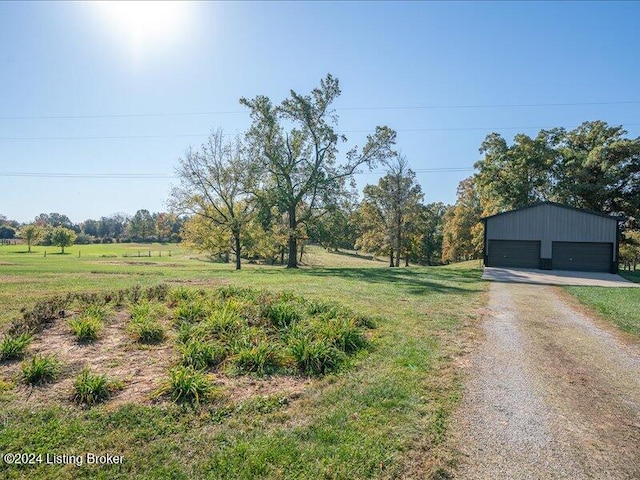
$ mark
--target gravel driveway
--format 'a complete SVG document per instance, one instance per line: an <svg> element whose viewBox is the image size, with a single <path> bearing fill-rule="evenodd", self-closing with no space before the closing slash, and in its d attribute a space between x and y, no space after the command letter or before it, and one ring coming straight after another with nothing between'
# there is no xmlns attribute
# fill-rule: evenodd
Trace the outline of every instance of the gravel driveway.
<svg viewBox="0 0 640 480"><path fill-rule="evenodd" d="M463 404L454 419L454 436L461 459L455 478L487 479L640 479L640 348L637 343L624 338L611 327L589 317L557 287L524 284L490 283L489 306L483 326L484 336L475 352L471 354Z"/></svg>

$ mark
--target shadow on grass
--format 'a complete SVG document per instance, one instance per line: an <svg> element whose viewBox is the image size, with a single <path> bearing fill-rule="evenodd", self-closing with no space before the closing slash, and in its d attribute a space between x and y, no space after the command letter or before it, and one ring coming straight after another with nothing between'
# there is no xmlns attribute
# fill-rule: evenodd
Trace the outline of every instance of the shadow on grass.
<svg viewBox="0 0 640 480"><path fill-rule="evenodd" d="M640 283L640 271L625 271L619 270L619 275L626 279L635 283Z"/></svg>
<svg viewBox="0 0 640 480"><path fill-rule="evenodd" d="M380 267L382 268L352 268L328 267L299 270L300 273L311 276L326 277L332 277L337 276L341 278L355 280L373 284L392 283L400 287L406 287L408 293L418 295L436 292L441 293L457 293L479 291L483 289L480 283L481 272L469 269L458 269L454 270L437 267L415 269ZM467 284L476 284L475 287Z"/></svg>

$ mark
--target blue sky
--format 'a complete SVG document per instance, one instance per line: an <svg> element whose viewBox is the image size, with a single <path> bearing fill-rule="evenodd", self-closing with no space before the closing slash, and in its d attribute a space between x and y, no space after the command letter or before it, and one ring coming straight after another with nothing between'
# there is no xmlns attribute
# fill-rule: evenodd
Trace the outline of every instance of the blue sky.
<svg viewBox="0 0 640 480"><path fill-rule="evenodd" d="M574 127L586 120L603 120L612 125L624 125L632 138L640 135L639 37L640 2L491 3L357 2L191 3L150 24L140 7L131 14L92 3L1 2L0 7L0 215L27 222L43 211L65 213L75 222L119 212L133 214L137 209L164 210L177 160L190 145L198 146L213 127L233 135L249 127L249 116L237 99L265 93L276 103L287 97L290 88L306 94L329 72L340 79L343 94L336 103L340 130L348 135L350 146L362 143L366 133L383 124L398 130L398 147L407 157L423 188L426 201L454 202L457 182L474 172L469 170L480 157L478 149L485 136L495 130L510 140L520 131L534 136L540 128ZM358 175L358 186L377 182L379 173Z"/></svg>

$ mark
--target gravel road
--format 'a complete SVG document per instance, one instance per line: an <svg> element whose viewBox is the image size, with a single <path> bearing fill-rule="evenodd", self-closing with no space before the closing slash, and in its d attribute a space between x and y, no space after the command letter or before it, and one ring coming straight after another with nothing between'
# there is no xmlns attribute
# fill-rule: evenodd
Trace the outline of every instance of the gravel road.
<svg viewBox="0 0 640 480"><path fill-rule="evenodd" d="M600 321L592 319L579 306L556 287L524 284L491 283L489 293L489 305L483 326L484 337L469 359L467 380L463 404L454 418L454 438L461 460L455 478L487 479L640 479L640 347Z"/></svg>

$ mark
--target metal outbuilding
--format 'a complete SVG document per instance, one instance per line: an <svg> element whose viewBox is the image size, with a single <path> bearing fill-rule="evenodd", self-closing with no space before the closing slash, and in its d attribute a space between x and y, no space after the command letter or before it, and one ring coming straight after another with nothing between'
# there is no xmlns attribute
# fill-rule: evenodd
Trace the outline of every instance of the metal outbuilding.
<svg viewBox="0 0 640 480"><path fill-rule="evenodd" d="M562 270L589 271L618 273L619 224L622 218L575 208L551 202L541 202L518 209L501 213L483 218L484 228L484 265L492 267L511 267Z"/></svg>

